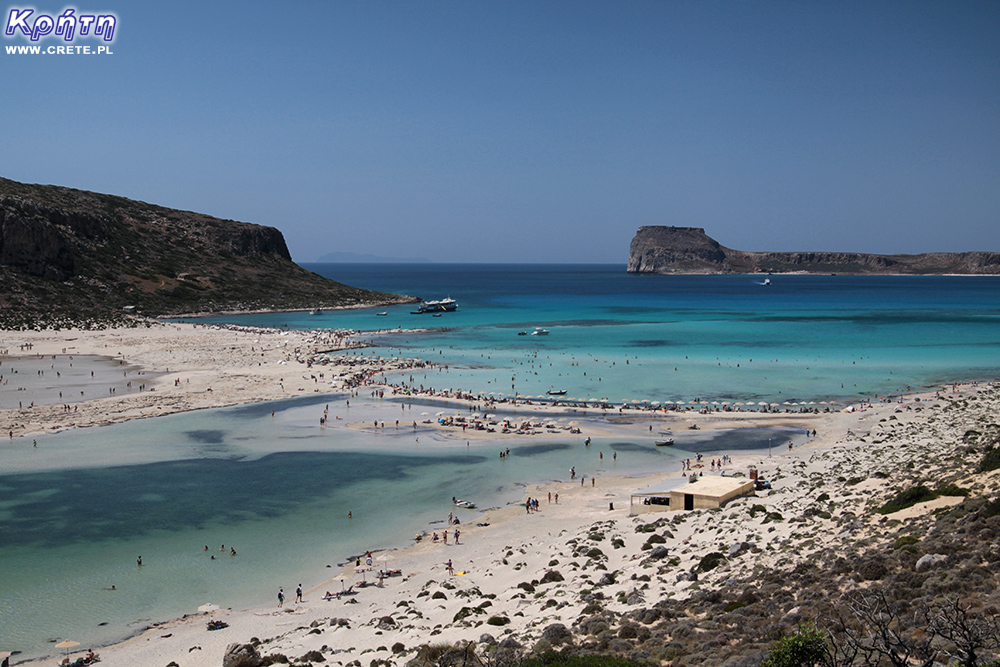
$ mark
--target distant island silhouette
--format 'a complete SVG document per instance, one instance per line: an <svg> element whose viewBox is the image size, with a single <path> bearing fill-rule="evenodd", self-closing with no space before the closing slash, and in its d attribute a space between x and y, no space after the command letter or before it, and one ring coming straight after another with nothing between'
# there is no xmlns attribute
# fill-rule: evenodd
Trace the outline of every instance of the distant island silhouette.
<svg viewBox="0 0 1000 667"><path fill-rule="evenodd" d="M644 226L639 228L631 243L627 271L640 274L732 274L765 273L854 274L967 275L1000 275L1000 252L929 253L912 255L888 255L836 252L749 252L726 248L706 234L704 228L663 226Z"/></svg>

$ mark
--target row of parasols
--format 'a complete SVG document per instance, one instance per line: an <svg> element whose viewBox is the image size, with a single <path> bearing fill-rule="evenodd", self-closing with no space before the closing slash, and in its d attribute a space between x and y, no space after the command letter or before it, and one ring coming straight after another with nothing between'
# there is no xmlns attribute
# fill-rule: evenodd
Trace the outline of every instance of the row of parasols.
<svg viewBox="0 0 1000 667"><path fill-rule="evenodd" d="M689 402L683 400L673 401L650 401L646 399L623 399L619 402L625 405L630 405L638 406L642 405L655 406L685 405L744 406L765 406L769 407L794 406L837 405L835 401L823 401L795 402L785 401L781 403L749 400L741 402L721 401L704 401L696 399ZM537 396L516 394L517 399L534 399L559 400L563 402L574 402L604 404L618 403L606 398L580 398L560 396L556 397L542 394ZM445 414L439 411L438 416Z"/></svg>

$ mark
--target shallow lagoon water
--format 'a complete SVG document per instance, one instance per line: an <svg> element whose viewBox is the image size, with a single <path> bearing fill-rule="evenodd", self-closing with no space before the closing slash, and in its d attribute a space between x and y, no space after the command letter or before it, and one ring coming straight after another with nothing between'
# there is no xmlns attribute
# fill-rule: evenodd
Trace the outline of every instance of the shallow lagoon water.
<svg viewBox="0 0 1000 667"><path fill-rule="evenodd" d="M407 546L419 530L439 528L452 510L466 523L480 514L451 507L451 496L475 499L483 508L520 501L526 484L566 478L570 465L583 475L635 474L680 470L678 460L692 452L766 447L767 438L802 438L787 431L753 429L737 433L683 433L673 449L656 448L651 439L597 439L586 449L578 436L540 435L526 441L464 441L446 438L431 430L387 427L384 436L318 426L318 417L328 404L330 414L361 421L395 414L398 402L351 399L350 409L343 398L316 396L201 411L38 437L37 450L20 441L0 444L0 560L4 573L0 585L0 625L5 642L31 656L46 652L50 639L73 638L98 645L123 638L149 623L190 613L206 602L237 608L270 603L278 587L317 586L351 556L369 549ZM437 412L439 405L406 403L399 413ZM512 456L500 460L498 450L511 447Z"/></svg>

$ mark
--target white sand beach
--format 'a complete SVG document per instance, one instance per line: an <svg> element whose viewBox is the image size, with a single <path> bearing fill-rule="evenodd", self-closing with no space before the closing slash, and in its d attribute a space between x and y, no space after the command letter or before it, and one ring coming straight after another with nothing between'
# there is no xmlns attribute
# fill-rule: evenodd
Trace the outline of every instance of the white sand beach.
<svg viewBox="0 0 1000 667"><path fill-rule="evenodd" d="M870 511L888 496L901 471L918 465L925 473L946 469L969 424L1000 409L1000 389L994 384L946 387L885 402L817 415L723 412L656 415L636 412L637 420L614 427L622 433L643 433L652 419L665 421L680 429L693 422L706 429L785 424L816 430L818 437L792 449L776 447L772 456L734 454L726 475L748 475L752 465L773 487L714 510L652 512L630 517L630 494L659 480L679 477L677 469L646 478L608 477L581 484L569 481L528 488L526 498L539 498L539 511L527 512L523 503L487 511L476 525L462 524L457 544L452 533L447 545L426 538L409 548L374 555L367 582L381 569L401 571L375 586L357 587L363 575L352 566L295 600L295 591L285 589L286 603L279 610L275 590L272 604L248 609L219 610L159 624L118 645L98 649L103 664L126 667L174 663L182 667L219 666L229 644L256 641L261 655L282 654L293 659L318 650L330 665L385 660L403 664L421 644L464 641L488 642L512 637L529 649L554 622L573 627L594 601L611 610L626 611L665 597L681 598L700 588L719 587L765 569L778 569L870 539L887 519ZM60 405L2 411L3 423L14 437L196 409L279 398L302 393L342 391L367 373L403 367L413 361L384 359L356 365L308 365L317 352L347 346L351 337L297 332L266 332L177 324L155 324L149 328L94 332L4 332L0 346L11 355L92 354L124 359L153 375L145 391L81 402L70 412ZM904 511L892 520L907 522L961 499L942 498ZM722 553L725 563L695 579L690 572L707 553ZM354 586L354 595L325 600L324 592L337 593L344 586ZM995 473L974 482L995 491L1000 479ZM208 632L207 621L222 620L229 627ZM13 664L55 664L50 658Z"/></svg>

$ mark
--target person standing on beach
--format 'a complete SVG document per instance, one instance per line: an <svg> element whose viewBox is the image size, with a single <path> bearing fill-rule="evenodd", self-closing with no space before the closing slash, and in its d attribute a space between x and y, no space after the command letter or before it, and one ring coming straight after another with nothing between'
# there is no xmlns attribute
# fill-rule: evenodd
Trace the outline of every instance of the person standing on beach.
<svg viewBox="0 0 1000 667"><path fill-rule="evenodd" d="M453 573L453 566L452 561L453 560L449 559L446 564L446 569L451 576Z"/></svg>
<svg viewBox="0 0 1000 667"><path fill-rule="evenodd" d="M279 588L278 597L278 606L279 608L283 606L284 598L283 588Z"/></svg>
<svg viewBox="0 0 1000 667"><path fill-rule="evenodd" d="M295 601L298 602L304 602L303 597L302 585L300 584L299 584L296 590L296 596Z"/></svg>

